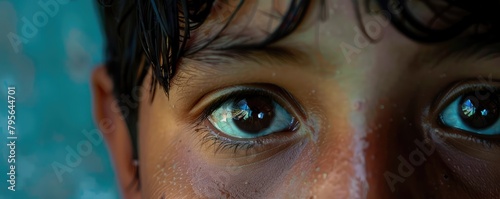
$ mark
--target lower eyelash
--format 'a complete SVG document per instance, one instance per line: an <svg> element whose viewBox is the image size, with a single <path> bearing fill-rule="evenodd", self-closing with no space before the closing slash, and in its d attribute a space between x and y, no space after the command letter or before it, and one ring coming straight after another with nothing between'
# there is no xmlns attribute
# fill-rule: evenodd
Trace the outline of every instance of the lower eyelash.
<svg viewBox="0 0 500 199"><path fill-rule="evenodd" d="M494 147L498 147L498 145L497 144L485 139L478 138L473 135L468 135L461 139L464 139L468 141L474 142L474 143L482 145L484 148L491 149Z"/></svg>
<svg viewBox="0 0 500 199"><path fill-rule="evenodd" d="M465 140L466 141L481 145L483 147L486 149L492 149L496 147L500 148L500 143L498 143L495 141L489 141L491 140L481 138L476 135L465 135L457 133L441 132L441 136L445 136L444 140L445 139L448 138ZM470 133L465 132L468 134Z"/></svg>
<svg viewBox="0 0 500 199"><path fill-rule="evenodd" d="M214 154L224 151L230 150L236 154L240 150L245 150L246 153L255 146L256 142L254 141L236 141L228 139L229 138L222 137L213 132L208 126L201 124L195 130L196 133L202 137L199 140L200 146L204 146L208 144L208 148L214 147Z"/></svg>

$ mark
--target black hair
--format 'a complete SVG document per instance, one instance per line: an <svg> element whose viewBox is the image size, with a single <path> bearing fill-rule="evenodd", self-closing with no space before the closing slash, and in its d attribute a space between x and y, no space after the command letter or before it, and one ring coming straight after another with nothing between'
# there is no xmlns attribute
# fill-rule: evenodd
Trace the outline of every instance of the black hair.
<svg viewBox="0 0 500 199"><path fill-rule="evenodd" d="M137 158L137 131L138 107L118 99L123 95L133 96L133 89L142 85L147 73L151 67L153 72L150 92L155 93L156 89L155 84L159 83L167 96L172 79L175 75L179 60L187 53L186 45L189 41L191 32L201 26L210 14L215 1L211 0L99 0L107 42L106 47L106 66L114 84L114 92L122 109L122 113L127 123L134 147L135 158ZM491 0L422 0L435 15L434 20L442 20L450 25L446 27L438 29L432 27L432 23L421 22L411 11L409 4L412 0L354 0L357 14L359 19L362 12L372 12L372 7L375 2L381 10L391 11L391 24L409 38L419 42L428 43L443 42L454 38L474 26L478 26L480 30L488 29L488 36L498 35L500 12L495 11L500 7L500 2ZM264 47L287 36L299 25L309 7L310 0L290 0L291 2L288 10L282 18L282 22L275 31L270 33L264 41L252 45L252 47ZM238 7L243 4L245 0L239 0ZM133 104L138 102L138 98L132 98ZM327 0L320 0L323 7ZM219 0L224 3L230 0ZM239 9L236 8L233 17Z"/></svg>

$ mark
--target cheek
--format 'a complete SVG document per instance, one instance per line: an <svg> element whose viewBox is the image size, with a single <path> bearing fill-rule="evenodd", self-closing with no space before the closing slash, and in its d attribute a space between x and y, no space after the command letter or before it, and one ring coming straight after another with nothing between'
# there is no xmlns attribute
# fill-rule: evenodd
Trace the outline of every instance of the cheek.
<svg viewBox="0 0 500 199"><path fill-rule="evenodd" d="M300 167L305 168L302 166L296 166L305 163L300 158L304 153L305 142L300 142L283 151L267 159L255 162L251 157L242 157L237 159L217 160L218 164L208 164L203 160L208 158L195 155L190 157L189 168L193 191L200 197L216 198L221 196L231 196L231 198L264 198L268 197L274 193L279 192L278 197L283 195L280 186L287 182L294 184L301 184L300 175L304 170L295 168ZM294 179L287 178L293 172ZM210 156L208 153L204 156Z"/></svg>
<svg viewBox="0 0 500 199"><path fill-rule="evenodd" d="M141 191L146 198L159 198L161 197L170 198L181 195L188 195L191 191L190 182L188 179L189 171L185 169L188 164L188 158L190 151L183 142L185 142L182 138L178 137L160 136L142 136L141 134L140 161ZM151 135L164 133L168 135L168 132L174 132L174 129L162 129L154 132L154 128L149 128L153 131L151 132L142 131L141 133Z"/></svg>
<svg viewBox="0 0 500 199"><path fill-rule="evenodd" d="M146 92L146 100L141 101L139 114L138 131L139 142L140 172L141 194L146 198L174 198L182 195L196 197L192 194L189 177L189 171L186 169L188 164L188 158L191 152L187 145L190 140L186 139L184 135L191 133L188 129L180 126L176 121L176 110L165 97L162 92L157 92L154 99L151 104L150 94Z"/></svg>
<svg viewBox="0 0 500 199"><path fill-rule="evenodd" d="M496 146L491 146L487 149L483 143L471 143L470 139L467 141L449 137L441 132L431 136L434 143L434 149L436 153L436 158L440 160L435 173L435 177L432 179L436 185L434 185L450 195L456 194L458 196L466 194L479 198L494 198L499 195L500 191L497 185L500 178L500 171L497 169L500 162L499 154L500 148ZM438 132L443 130L435 130Z"/></svg>

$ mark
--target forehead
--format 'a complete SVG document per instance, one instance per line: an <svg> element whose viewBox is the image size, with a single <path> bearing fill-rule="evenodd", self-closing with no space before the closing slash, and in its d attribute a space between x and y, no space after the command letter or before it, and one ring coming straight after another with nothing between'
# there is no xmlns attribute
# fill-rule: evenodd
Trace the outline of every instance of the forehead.
<svg viewBox="0 0 500 199"><path fill-rule="evenodd" d="M402 5L391 5L389 10L383 10L381 6L371 4L368 6L364 4L359 5L349 0L317 0L310 2L304 17L297 29L291 32L291 34L270 45L282 46L292 49L302 50L304 54L314 59L317 65L327 66L334 65L360 65L365 66L376 61L380 62L399 61L394 63L401 66L391 70L400 69L402 64L409 67L417 65L408 63L423 57L429 60L438 58L437 54L445 49L452 49L449 44L458 43L455 41L429 45L416 42L400 32L389 21L400 15ZM295 7L299 1L287 0L257 0L249 1L228 0L215 2L211 13L205 23L198 29L193 32L190 46L207 46L212 49L226 49L232 46L241 46L258 43L263 41L278 30L282 22L291 20L283 17ZM423 22L433 19L432 27L439 29L448 26L441 19L437 19L431 8L442 7L448 5L439 0L430 5L421 1L409 1L408 6L412 6L410 10L416 20ZM446 20L453 20L453 16L447 15ZM454 17L460 16L460 12L456 11ZM391 63L381 63L381 65L388 65ZM404 59L406 63L401 63Z"/></svg>

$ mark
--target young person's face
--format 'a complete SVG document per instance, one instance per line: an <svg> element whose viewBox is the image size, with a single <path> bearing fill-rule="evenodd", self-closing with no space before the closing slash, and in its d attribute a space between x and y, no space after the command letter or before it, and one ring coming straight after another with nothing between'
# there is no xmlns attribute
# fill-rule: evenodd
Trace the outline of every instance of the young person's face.
<svg viewBox="0 0 500 199"><path fill-rule="evenodd" d="M447 42L431 45L414 42L396 30L386 19L391 13L385 10L378 15L361 14L367 33L379 42L369 42L362 33L352 2L347 0L331 0L323 7L313 1L301 25L287 37L269 46L280 50L258 50L222 52L205 50L182 59L167 98L159 86L154 96L149 91L150 74L144 82L144 91L139 106L138 132L140 188L134 190L132 158L125 125L116 111L101 111L99 118L112 117L114 132L106 135L125 194L131 196L141 194L143 198L341 198L399 198L403 197L430 198L493 198L499 195L500 169L500 143L497 135L500 131L498 81L500 70L496 69L500 60L493 56L479 56L480 51L464 51L446 54L454 45L463 43L465 36ZM229 39L237 33L253 37L258 40L268 25L269 13L251 11L255 3L246 3L226 32ZM208 37L221 24L209 23L218 18L213 16L192 36L194 44L198 38ZM423 20L432 17L420 3L414 3ZM258 1L257 11L271 10L271 1ZM277 11L286 11L288 3L276 4ZM320 9L324 9L326 20L319 20ZM237 26L252 18L247 27ZM101 90L110 91L104 85Z"/></svg>

